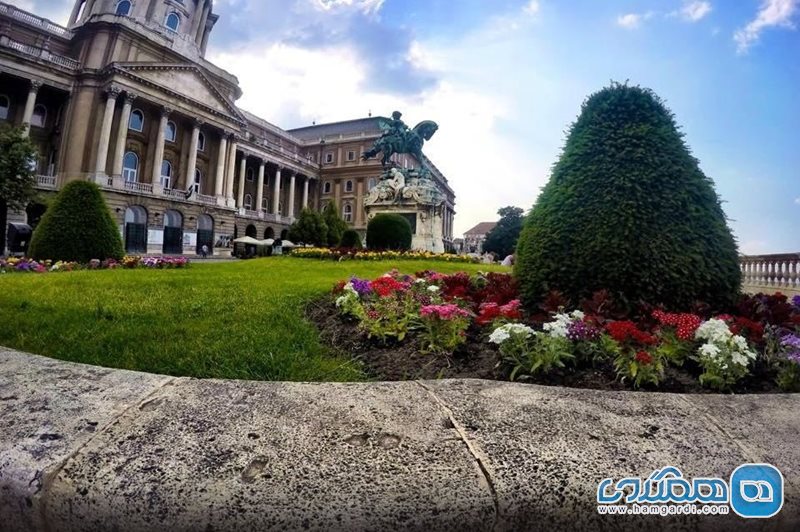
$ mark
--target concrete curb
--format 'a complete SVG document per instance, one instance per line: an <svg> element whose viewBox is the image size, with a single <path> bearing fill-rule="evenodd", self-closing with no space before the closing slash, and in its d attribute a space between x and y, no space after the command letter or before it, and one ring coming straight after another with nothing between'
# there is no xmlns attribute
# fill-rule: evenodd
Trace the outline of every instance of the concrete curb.
<svg viewBox="0 0 800 532"><path fill-rule="evenodd" d="M81 365L0 349L0 527L4 530L405 530L549 530L572 529L639 530L647 526L676 530L795 530L800 528L800 395L730 396L591 391L476 380L335 384L318 384L201 380L169 377ZM735 516L605 516L597 514L595 496L601 478L644 477L667 464L679 467L687 477L728 476L745 461L776 464L785 477L785 504L779 515L769 520L748 520Z"/></svg>

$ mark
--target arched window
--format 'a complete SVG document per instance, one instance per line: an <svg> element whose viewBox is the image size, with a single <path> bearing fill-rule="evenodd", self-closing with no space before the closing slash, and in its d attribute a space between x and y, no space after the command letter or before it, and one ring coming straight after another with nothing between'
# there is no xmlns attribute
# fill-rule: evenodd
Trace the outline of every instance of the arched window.
<svg viewBox="0 0 800 532"><path fill-rule="evenodd" d="M326 181L323 186L323 193L327 193L326 194L331 192L331 183L330 181Z"/></svg>
<svg viewBox="0 0 800 532"><path fill-rule="evenodd" d="M277 214L282 214L283 212L283 202L280 202L280 200L278 206L278 210Z"/></svg>
<svg viewBox="0 0 800 532"><path fill-rule="evenodd" d="M200 131L198 138L198 151L203 152L205 149L205 135L201 132Z"/></svg>
<svg viewBox="0 0 800 532"><path fill-rule="evenodd" d="M0 120L5 120L8 118L10 107L10 99L5 95L0 95Z"/></svg>
<svg viewBox="0 0 800 532"><path fill-rule="evenodd" d="M182 214L178 211L170 209L164 213L164 226L174 228L182 228L183 222L183 218Z"/></svg>
<svg viewBox="0 0 800 532"><path fill-rule="evenodd" d="M250 194L246 194L244 198L244 208L248 210L252 210L252 195Z"/></svg>
<svg viewBox="0 0 800 532"><path fill-rule="evenodd" d="M345 204L343 208L343 217L344 221L348 222L352 222L352 205L348 204Z"/></svg>
<svg viewBox="0 0 800 532"><path fill-rule="evenodd" d="M195 169L194 183L193 187L194 193L199 194L201 189L202 177L202 173L200 169Z"/></svg>
<svg viewBox="0 0 800 532"><path fill-rule="evenodd" d="M31 118L30 126L43 128L45 126L47 115L47 108L43 105L40 104L35 106Z"/></svg>
<svg viewBox="0 0 800 532"><path fill-rule="evenodd" d="M130 12L131 6L131 2L127 0L123 0L117 3L115 14L119 16L128 16Z"/></svg>
<svg viewBox="0 0 800 532"><path fill-rule="evenodd" d="M170 121L171 122L167 122L165 130L165 140L171 142L175 142L176 138L177 129L175 123Z"/></svg>
<svg viewBox="0 0 800 532"><path fill-rule="evenodd" d="M164 189L170 189L171 187L172 166L170 162L166 160L163 160L161 166L161 184Z"/></svg>
<svg viewBox="0 0 800 532"><path fill-rule="evenodd" d="M144 115L141 110L135 109L131 114L129 120L129 129L140 132L143 131L144 121Z"/></svg>
<svg viewBox="0 0 800 532"><path fill-rule="evenodd" d="M268 196L267 198L266 196L262 198L262 201L261 210L266 212L267 210L268 212L268 206L269 202L268 201Z"/></svg>
<svg viewBox="0 0 800 532"><path fill-rule="evenodd" d="M370 178L368 181L368 190L372 190L376 185L376 179L374 178Z"/></svg>
<svg viewBox="0 0 800 532"><path fill-rule="evenodd" d="M164 23L167 28L173 32L177 32L180 25L180 16L174 12L170 12L167 16Z"/></svg>
<svg viewBox="0 0 800 532"><path fill-rule="evenodd" d="M246 169L246 180L250 182L254 181L254 169L251 167Z"/></svg>
<svg viewBox="0 0 800 532"><path fill-rule="evenodd" d="M123 163L123 175L125 182L136 182L138 177L138 166L139 160L137 155L133 152L128 152L124 154Z"/></svg>
<svg viewBox="0 0 800 532"><path fill-rule="evenodd" d="M345 192L352 192L353 190L353 183L351 180L347 180L345 184Z"/></svg>

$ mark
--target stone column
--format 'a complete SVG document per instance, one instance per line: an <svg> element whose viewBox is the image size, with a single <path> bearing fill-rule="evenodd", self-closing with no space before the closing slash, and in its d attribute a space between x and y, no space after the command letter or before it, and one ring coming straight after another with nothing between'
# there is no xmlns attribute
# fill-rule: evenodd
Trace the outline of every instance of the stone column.
<svg viewBox="0 0 800 532"><path fill-rule="evenodd" d="M230 204L233 200L233 186L235 174L235 163L237 147L237 140L235 135L231 135L229 143L229 153L226 173L227 177L226 198Z"/></svg>
<svg viewBox="0 0 800 532"><path fill-rule="evenodd" d="M24 136L29 136L30 124L35 106L38 93L38 91L42 85L42 83L38 81L31 81L22 119L22 124L24 132Z"/></svg>
<svg viewBox="0 0 800 532"><path fill-rule="evenodd" d="M280 166L276 171L275 181L273 193L273 213L277 216L279 213L279 208L281 188L281 171Z"/></svg>
<svg viewBox="0 0 800 532"><path fill-rule="evenodd" d="M308 207L309 189L309 185L310 177L306 176L304 181L304 185L302 199L302 205L304 209Z"/></svg>
<svg viewBox="0 0 800 532"><path fill-rule="evenodd" d="M136 95L126 91L122 110L118 127L116 142L114 149L112 163L112 176L118 176L122 175L123 159L128 129L130 116L132 108L132 102L136 99Z"/></svg>
<svg viewBox="0 0 800 532"><path fill-rule="evenodd" d="M263 196L263 192L265 172L265 161L262 160L259 165L259 169L257 185L257 189L255 210L258 212L262 211Z"/></svg>
<svg viewBox="0 0 800 532"><path fill-rule="evenodd" d="M194 119L190 142L188 162L186 170L185 181L185 190L189 190L193 186L195 174L197 157L197 152L199 139L200 129L204 122L198 119Z"/></svg>
<svg viewBox="0 0 800 532"><path fill-rule="evenodd" d="M237 202L236 206L239 208L243 208L244 195L245 181L247 161L247 157L244 152L242 159L240 163L240 170L238 184L237 198Z"/></svg>
<svg viewBox="0 0 800 532"><path fill-rule="evenodd" d="M219 198L223 197L224 178L225 168L225 162L227 154L227 132L223 131L220 136L219 148L217 158L217 165L215 179L215 196Z"/></svg>
<svg viewBox="0 0 800 532"><path fill-rule="evenodd" d="M169 116L172 110L164 106L161 111L159 125L155 145L154 158L151 179L151 183L155 184L160 182L161 174L161 168L164 157L165 132ZM170 183L173 188L175 183Z"/></svg>
<svg viewBox="0 0 800 532"><path fill-rule="evenodd" d="M106 174L106 168L112 122L117 98L121 90L116 87L111 87L107 92L107 96L106 105L99 137L95 169L98 174Z"/></svg>
<svg viewBox="0 0 800 532"><path fill-rule="evenodd" d="M296 172L292 171L290 178L288 203L287 216L293 219L294 215L295 191L296 181Z"/></svg>

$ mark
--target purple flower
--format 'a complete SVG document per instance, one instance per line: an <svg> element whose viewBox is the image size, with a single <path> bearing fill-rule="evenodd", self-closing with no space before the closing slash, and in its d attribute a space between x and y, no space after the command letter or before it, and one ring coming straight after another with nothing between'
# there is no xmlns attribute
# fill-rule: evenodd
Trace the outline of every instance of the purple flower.
<svg viewBox="0 0 800 532"><path fill-rule="evenodd" d="M783 336L780 343L784 346L792 348L792 350L800 351L800 336L793 334L788 334Z"/></svg>
<svg viewBox="0 0 800 532"><path fill-rule="evenodd" d="M364 297L371 293L370 281L365 279L360 279L356 277L352 277L350 281L354 289L360 297Z"/></svg>
<svg viewBox="0 0 800 532"><path fill-rule="evenodd" d="M577 320L573 320L567 327L567 338L572 341L597 340L600 336L600 331L593 326L579 319Z"/></svg>
<svg viewBox="0 0 800 532"><path fill-rule="evenodd" d="M792 299L792 303L799 311L800 309L800 295L795 295Z"/></svg>

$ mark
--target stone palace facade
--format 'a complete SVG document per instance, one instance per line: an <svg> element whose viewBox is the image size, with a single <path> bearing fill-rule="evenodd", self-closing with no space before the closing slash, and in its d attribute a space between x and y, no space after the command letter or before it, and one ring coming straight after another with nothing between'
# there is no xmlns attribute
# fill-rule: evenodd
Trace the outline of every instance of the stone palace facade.
<svg viewBox="0 0 800 532"><path fill-rule="evenodd" d="M122 234L127 253L193 254L205 244L219 254L236 236L282 237L303 207L319 208L335 200L344 219L363 234L367 224L363 200L382 170L377 160L361 161L361 156L381 134L377 117L285 130L235 106L242 93L235 76L205 60L208 38L218 18L209 0L77 0L66 28L0 1L0 121L23 126L38 149L37 185L43 198L71 180L87 179L99 184ZM447 196L443 219L444 248L451 247L455 197L444 176L428 161L435 179ZM35 227L46 208L43 202L32 202L24 212L9 213L9 222L25 222ZM399 166L415 166L419 163L404 155L395 161Z"/></svg>

